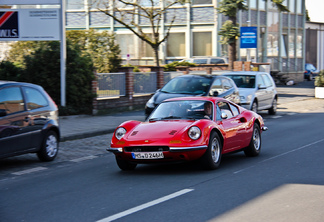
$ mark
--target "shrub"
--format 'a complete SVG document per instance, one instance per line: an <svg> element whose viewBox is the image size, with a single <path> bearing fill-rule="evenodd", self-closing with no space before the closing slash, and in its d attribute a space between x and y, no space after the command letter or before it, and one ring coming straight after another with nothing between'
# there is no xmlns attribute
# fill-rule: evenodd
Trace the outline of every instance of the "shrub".
<svg viewBox="0 0 324 222"><path fill-rule="evenodd" d="M176 67L179 66L187 66L192 67L196 66L196 64L184 61L174 61L174 62L164 65L164 71L176 71Z"/></svg>
<svg viewBox="0 0 324 222"><path fill-rule="evenodd" d="M324 70L321 70L318 76L315 77L315 81L314 83L315 87L324 87Z"/></svg>

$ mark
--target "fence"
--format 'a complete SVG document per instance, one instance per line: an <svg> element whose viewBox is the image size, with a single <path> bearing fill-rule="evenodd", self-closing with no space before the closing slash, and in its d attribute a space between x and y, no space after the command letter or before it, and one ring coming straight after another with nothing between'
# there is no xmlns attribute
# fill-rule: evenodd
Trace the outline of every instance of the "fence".
<svg viewBox="0 0 324 222"><path fill-rule="evenodd" d="M97 75L98 86L97 89L97 98L116 97L126 96L126 73L101 73ZM139 72L140 73L133 73L134 78L133 85L133 95L153 94L157 89L157 72L147 72L143 73ZM175 77L184 74L181 72L164 72L163 75L164 84L170 80Z"/></svg>

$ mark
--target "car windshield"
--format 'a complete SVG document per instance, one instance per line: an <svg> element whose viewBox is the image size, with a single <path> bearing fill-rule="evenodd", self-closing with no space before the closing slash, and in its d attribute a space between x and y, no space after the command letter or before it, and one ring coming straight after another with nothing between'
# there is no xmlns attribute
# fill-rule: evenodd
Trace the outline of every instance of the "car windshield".
<svg viewBox="0 0 324 222"><path fill-rule="evenodd" d="M182 94L186 94L197 95L206 94L209 89L211 83L211 79L209 78L175 78L171 80L160 90L163 92L167 93Z"/></svg>
<svg viewBox="0 0 324 222"><path fill-rule="evenodd" d="M235 83L238 88L255 88L255 76L253 75L225 75L228 77L232 79Z"/></svg>
<svg viewBox="0 0 324 222"><path fill-rule="evenodd" d="M205 116L212 116L213 111L213 107L211 102L207 101L200 101L192 100L194 101L187 100L185 101L173 101L161 103L153 112L148 119L150 121L155 121L173 119L194 119L192 120L206 118L209 118ZM204 107L206 107L206 104L210 104L211 109L209 115L205 112Z"/></svg>

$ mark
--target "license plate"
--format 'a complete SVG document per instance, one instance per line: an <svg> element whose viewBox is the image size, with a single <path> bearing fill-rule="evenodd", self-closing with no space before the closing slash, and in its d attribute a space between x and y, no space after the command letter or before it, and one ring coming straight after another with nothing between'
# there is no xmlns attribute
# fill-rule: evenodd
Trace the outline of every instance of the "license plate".
<svg viewBox="0 0 324 222"><path fill-rule="evenodd" d="M159 159L164 158L163 152L133 152L132 155L133 159Z"/></svg>

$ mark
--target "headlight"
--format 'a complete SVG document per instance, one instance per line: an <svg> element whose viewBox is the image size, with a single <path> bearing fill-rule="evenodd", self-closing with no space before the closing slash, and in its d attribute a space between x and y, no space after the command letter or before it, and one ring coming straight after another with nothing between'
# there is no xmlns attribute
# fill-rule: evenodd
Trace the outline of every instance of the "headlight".
<svg viewBox="0 0 324 222"><path fill-rule="evenodd" d="M196 126L191 127L188 131L188 135L191 139L195 140L199 139L201 135L201 130Z"/></svg>
<svg viewBox="0 0 324 222"><path fill-rule="evenodd" d="M146 106L150 108L154 108L154 101L152 96L146 104Z"/></svg>
<svg viewBox="0 0 324 222"><path fill-rule="evenodd" d="M119 140L125 135L126 131L126 129L122 127L121 127L117 129L115 133L115 137Z"/></svg>

